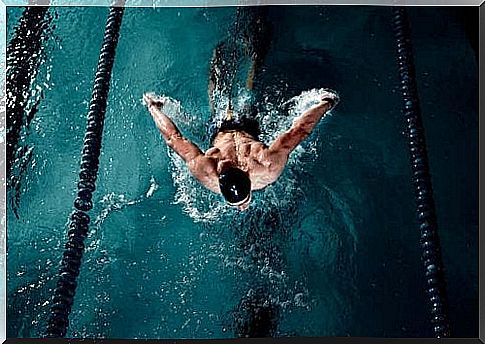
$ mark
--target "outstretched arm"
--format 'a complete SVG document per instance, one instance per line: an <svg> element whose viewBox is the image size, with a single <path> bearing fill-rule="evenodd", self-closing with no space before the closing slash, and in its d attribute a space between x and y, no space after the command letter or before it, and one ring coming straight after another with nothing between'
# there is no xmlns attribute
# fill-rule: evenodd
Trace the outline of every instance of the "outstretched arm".
<svg viewBox="0 0 485 344"><path fill-rule="evenodd" d="M338 101L336 94L329 92L325 92L321 97L320 103L314 106L305 112L298 118L294 122L292 126L289 130L278 137L269 147L269 151L278 155L282 154L287 155L299 145L312 131L322 117L331 109L335 106Z"/></svg>
<svg viewBox="0 0 485 344"><path fill-rule="evenodd" d="M161 111L161 107L163 106L163 99L150 94L144 94L143 99L166 143L170 147L187 163L189 163L204 154L197 146L187 139L184 138L172 120Z"/></svg>
<svg viewBox="0 0 485 344"><path fill-rule="evenodd" d="M163 104L163 99L150 94L144 94L143 99L149 110L155 122L168 146L172 148L186 163L190 171L199 182L212 191L217 193L220 192L218 184L216 165L212 159L206 157L200 149L194 144L183 136L170 118L161 111Z"/></svg>

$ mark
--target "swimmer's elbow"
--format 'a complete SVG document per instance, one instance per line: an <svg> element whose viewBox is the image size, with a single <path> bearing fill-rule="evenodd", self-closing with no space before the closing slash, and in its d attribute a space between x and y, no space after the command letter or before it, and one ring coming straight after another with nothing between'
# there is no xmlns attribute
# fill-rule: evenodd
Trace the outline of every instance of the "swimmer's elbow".
<svg viewBox="0 0 485 344"><path fill-rule="evenodd" d="M311 132L311 128L307 126L302 125L298 125L291 129L289 133L283 137L273 149L277 154L284 155L288 158L288 156L303 140L309 136Z"/></svg>
<svg viewBox="0 0 485 344"><path fill-rule="evenodd" d="M310 135L316 125L316 122L312 121L302 121L296 126L294 131L294 135L300 142L304 139Z"/></svg>
<svg viewBox="0 0 485 344"><path fill-rule="evenodd" d="M174 132L169 132L171 133L167 133L163 136L165 141L167 145L174 149L176 148L176 143L182 139L180 133Z"/></svg>

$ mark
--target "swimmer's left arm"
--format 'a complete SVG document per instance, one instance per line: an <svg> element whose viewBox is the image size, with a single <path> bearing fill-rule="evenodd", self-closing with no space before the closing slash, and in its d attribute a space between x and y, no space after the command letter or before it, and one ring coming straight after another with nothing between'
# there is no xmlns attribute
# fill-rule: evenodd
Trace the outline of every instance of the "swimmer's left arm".
<svg viewBox="0 0 485 344"><path fill-rule="evenodd" d="M322 97L321 102L308 110L295 120L291 128L286 132L281 135L270 145L269 150L270 154L278 155L282 154L289 155L304 139L308 137L320 120L337 102L337 98L330 98L327 93L324 95L328 97Z"/></svg>

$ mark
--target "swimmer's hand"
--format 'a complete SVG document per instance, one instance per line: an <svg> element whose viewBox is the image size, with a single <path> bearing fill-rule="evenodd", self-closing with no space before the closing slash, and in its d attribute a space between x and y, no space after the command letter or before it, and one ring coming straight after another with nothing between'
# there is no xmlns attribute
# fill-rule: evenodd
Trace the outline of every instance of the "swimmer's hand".
<svg viewBox="0 0 485 344"><path fill-rule="evenodd" d="M152 106L156 108L161 109L163 106L165 102L165 98L163 97L157 96L156 94L152 93L145 93L143 96L143 101L144 105L148 107L150 109Z"/></svg>
<svg viewBox="0 0 485 344"><path fill-rule="evenodd" d="M324 89L320 96L321 103L325 103L328 102L331 106L331 108L329 110L333 108L337 105L340 100L339 96L338 96L337 92L334 91L330 89Z"/></svg>

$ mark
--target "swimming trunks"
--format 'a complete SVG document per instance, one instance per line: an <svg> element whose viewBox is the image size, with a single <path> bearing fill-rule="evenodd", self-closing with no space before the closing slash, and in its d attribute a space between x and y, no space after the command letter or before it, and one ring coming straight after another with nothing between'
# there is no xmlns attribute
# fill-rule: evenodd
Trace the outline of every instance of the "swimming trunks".
<svg viewBox="0 0 485 344"><path fill-rule="evenodd" d="M210 141L211 145L218 133L222 132L233 131L241 131L246 133L252 136L257 140L260 133L259 122L255 119L244 116L240 117L242 118L235 119L223 120L219 126L213 122L209 129Z"/></svg>

